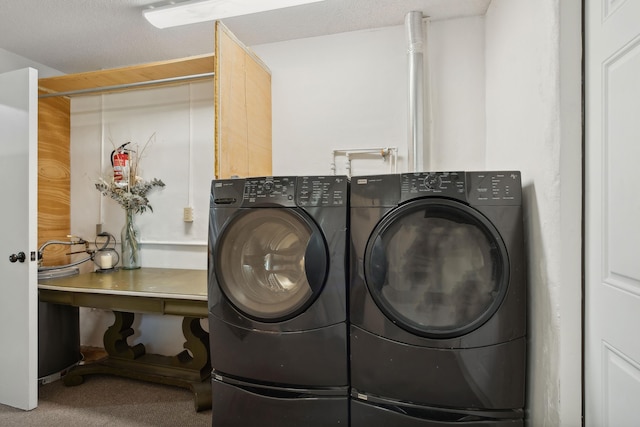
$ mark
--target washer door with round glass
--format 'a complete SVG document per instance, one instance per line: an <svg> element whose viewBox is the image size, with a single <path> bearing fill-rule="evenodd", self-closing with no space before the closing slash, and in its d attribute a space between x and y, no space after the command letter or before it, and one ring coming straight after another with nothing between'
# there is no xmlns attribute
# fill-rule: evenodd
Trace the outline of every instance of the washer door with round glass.
<svg viewBox="0 0 640 427"><path fill-rule="evenodd" d="M292 318L306 309L320 293L326 279L328 258L326 245L320 231L313 221L297 209L273 208L256 208L246 210L231 221L223 230L215 248L216 266L216 274L222 291L235 308L250 318L261 321L274 322Z"/></svg>
<svg viewBox="0 0 640 427"><path fill-rule="evenodd" d="M428 338L449 338L458 337L473 331L487 321L498 309L506 293L509 273L508 257L504 243L494 226L481 213L462 203L444 199L421 199L406 204L392 211L380 221L374 230L367 245L364 262L366 282L372 296L379 308L394 322L407 331Z"/></svg>

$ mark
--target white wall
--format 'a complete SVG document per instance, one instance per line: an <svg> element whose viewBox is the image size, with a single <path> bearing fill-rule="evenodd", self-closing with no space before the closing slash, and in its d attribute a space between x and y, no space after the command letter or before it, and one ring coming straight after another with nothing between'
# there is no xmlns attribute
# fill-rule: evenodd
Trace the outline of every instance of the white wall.
<svg viewBox="0 0 640 427"><path fill-rule="evenodd" d="M167 186L153 191L149 197L153 210L136 216L141 235L144 266L153 267L159 266L206 269L207 222L209 201L207 197L213 175L213 143L214 121L212 81L178 86L93 96L72 98L71 117L71 151L72 231L83 236L94 236L96 224L103 223L103 229L118 236L124 222L124 211L114 200L102 197L94 187L99 177L112 178L110 155L115 148L130 141L129 147L142 155L139 164L139 175L146 180L159 177ZM194 223L183 222L183 207L194 207ZM171 257L161 256L157 247L171 250ZM144 258L151 250L154 254Z"/></svg>
<svg viewBox="0 0 640 427"><path fill-rule="evenodd" d="M485 21L483 16L470 18L435 21L430 24L428 35L428 53L431 78L430 86L431 90L432 120L430 149L426 169L435 170L473 170L484 169L485 147L485 39L484 35Z"/></svg>
<svg viewBox="0 0 640 427"><path fill-rule="evenodd" d="M486 16L487 120L486 166L490 169L516 168L523 172L525 222L529 263L529 321L528 421L531 426L577 426L581 425L581 187L581 77L580 0L561 1L493 0Z"/></svg>
<svg viewBox="0 0 640 427"><path fill-rule="evenodd" d="M252 48L272 70L273 106L273 171L274 175L331 174L332 150L377 147L398 147L398 172L407 171L408 143L408 46L403 25L257 46ZM434 139L424 167L443 170L483 168L484 148L484 17L471 17L462 19L433 22L427 25L428 48L426 54L431 64L431 83L425 85L431 87L435 126ZM353 160L351 175L390 173L390 165L381 158ZM338 157L337 173L345 173L345 158Z"/></svg>
<svg viewBox="0 0 640 427"><path fill-rule="evenodd" d="M406 48L402 26L254 46L253 50L260 56L272 71L273 145L273 175L319 175L331 173L332 149L398 147L398 166L403 169L407 156L407 95ZM390 173L389 163L380 158L373 160L353 161L352 174ZM346 173L345 158L338 158L337 174Z"/></svg>
<svg viewBox="0 0 640 427"><path fill-rule="evenodd" d="M59 71L21 56L15 54L4 49L0 48L0 73L11 71L23 68L30 67L37 69L39 78L56 76L63 74Z"/></svg>

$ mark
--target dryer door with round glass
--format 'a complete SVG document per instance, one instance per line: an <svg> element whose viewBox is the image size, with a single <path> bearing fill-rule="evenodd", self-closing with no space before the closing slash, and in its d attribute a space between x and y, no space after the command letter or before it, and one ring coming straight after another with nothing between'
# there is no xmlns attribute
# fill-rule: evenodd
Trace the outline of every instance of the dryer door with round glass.
<svg viewBox="0 0 640 427"><path fill-rule="evenodd" d="M364 263L366 282L373 299L388 318L409 332L429 338L453 338L469 333L485 323L496 311L504 298L508 284L509 263L505 246L501 237L493 225L480 213L465 204L448 199L424 198L402 205L385 216L376 227L371 235L366 248Z"/></svg>
<svg viewBox="0 0 640 427"><path fill-rule="evenodd" d="M283 208L255 208L246 210L233 219L224 229L215 248L216 266L216 274L221 290L237 310L249 317L260 321L273 322L291 318L303 311L315 300L325 282L327 271L327 252L323 237L316 224L300 210Z"/></svg>

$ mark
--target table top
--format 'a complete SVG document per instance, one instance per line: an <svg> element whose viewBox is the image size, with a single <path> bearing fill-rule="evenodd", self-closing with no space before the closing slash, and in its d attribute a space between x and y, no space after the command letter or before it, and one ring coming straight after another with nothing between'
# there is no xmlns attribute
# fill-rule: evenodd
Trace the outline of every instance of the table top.
<svg viewBox="0 0 640 427"><path fill-rule="evenodd" d="M58 291L93 294L102 294L132 296L143 296L149 298L164 298L207 301L207 270L201 270L152 268L141 268L132 270L115 269L111 272L99 272L85 273L73 276L60 278L40 280L37 288Z"/></svg>

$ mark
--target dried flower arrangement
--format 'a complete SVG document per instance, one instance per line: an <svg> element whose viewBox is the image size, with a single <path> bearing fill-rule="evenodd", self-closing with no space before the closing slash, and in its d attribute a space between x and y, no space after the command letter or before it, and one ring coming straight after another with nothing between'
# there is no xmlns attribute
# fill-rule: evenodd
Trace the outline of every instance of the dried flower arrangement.
<svg viewBox="0 0 640 427"><path fill-rule="evenodd" d="M149 192L155 188L161 188L165 186L162 180L155 178L149 181L145 180L137 174L139 170L140 161L147 147L155 138L155 132L147 141L140 151L128 149L130 159L126 179L119 181L115 180L112 174L107 178L101 177L95 185L97 190L100 191L103 196L107 196L116 201L126 210L136 214L143 213L147 210L154 212L148 198Z"/></svg>

